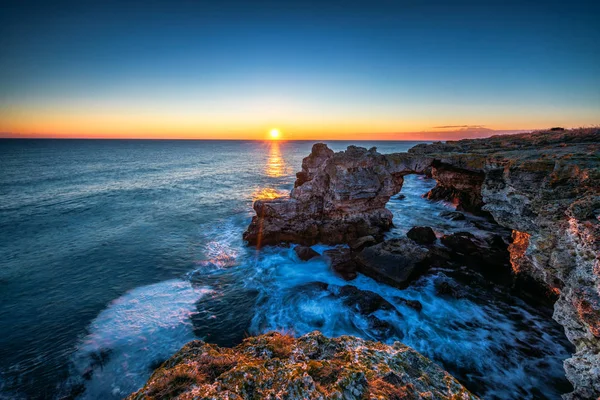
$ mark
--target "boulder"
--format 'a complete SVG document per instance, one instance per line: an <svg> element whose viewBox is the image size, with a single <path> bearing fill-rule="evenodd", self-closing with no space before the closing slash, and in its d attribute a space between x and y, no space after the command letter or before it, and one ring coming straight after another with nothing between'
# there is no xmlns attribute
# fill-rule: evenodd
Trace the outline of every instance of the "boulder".
<svg viewBox="0 0 600 400"><path fill-rule="evenodd" d="M354 251L360 251L366 247L374 245L378 242L377 241L373 236L364 236L350 242L349 245L350 249Z"/></svg>
<svg viewBox="0 0 600 400"><path fill-rule="evenodd" d="M366 290L362 290L354 286L346 285L341 287L337 293L343 300L344 305L348 306L354 309L362 315L369 315L379 310L390 311L396 311L396 309L393 305L378 294L374 292Z"/></svg>
<svg viewBox="0 0 600 400"><path fill-rule="evenodd" d="M317 257L320 255L316 251L311 248L312 247L299 245L294 248L294 251L300 260L305 261L307 261L315 257Z"/></svg>
<svg viewBox="0 0 600 400"><path fill-rule="evenodd" d="M472 233L463 231L447 235L443 235L440 240L442 244L449 248L459 255L473 255L480 254L483 250L484 245L482 240L477 239Z"/></svg>
<svg viewBox="0 0 600 400"><path fill-rule="evenodd" d="M408 231L406 236L416 242L420 244L433 244L437 239L437 238L432 228L428 227L417 226L412 228Z"/></svg>
<svg viewBox="0 0 600 400"><path fill-rule="evenodd" d="M346 280L352 280L356 278L358 265L350 249L344 248L337 248L324 251L323 255L334 272Z"/></svg>
<svg viewBox="0 0 600 400"><path fill-rule="evenodd" d="M366 248L355 257L358 264L358 271L379 281L401 288L407 287L411 280L418 276L423 270L428 253L427 248L421 246L407 238L389 239L388 240L374 246Z"/></svg>
<svg viewBox="0 0 600 400"><path fill-rule="evenodd" d="M459 284L442 273L440 273L438 277L434 280L434 284L437 296L448 297L458 299L462 298L466 296L466 292Z"/></svg>
<svg viewBox="0 0 600 400"><path fill-rule="evenodd" d="M385 340L393 337L396 339L401 339L405 336L401 331L397 329L394 325L387 321L381 319L374 315L370 315L366 317L369 328L369 332L373 335L379 340Z"/></svg>
<svg viewBox="0 0 600 400"><path fill-rule="evenodd" d="M442 217L453 221L463 220L467 219L466 218L464 214L460 212L456 211L444 211L440 213L441 218Z"/></svg>
<svg viewBox="0 0 600 400"><path fill-rule="evenodd" d="M502 284L510 285L513 280L513 276L510 261L510 254L508 250L508 244L500 236L496 235L487 238L477 237L469 232L459 232L443 236L440 240L442 244L451 250L449 254L452 261L460 265L465 265L479 272L489 279Z"/></svg>
<svg viewBox="0 0 600 400"><path fill-rule="evenodd" d="M423 306L421 302L417 300L412 300L406 299L395 295L394 299L395 301L413 309L418 312L422 311Z"/></svg>

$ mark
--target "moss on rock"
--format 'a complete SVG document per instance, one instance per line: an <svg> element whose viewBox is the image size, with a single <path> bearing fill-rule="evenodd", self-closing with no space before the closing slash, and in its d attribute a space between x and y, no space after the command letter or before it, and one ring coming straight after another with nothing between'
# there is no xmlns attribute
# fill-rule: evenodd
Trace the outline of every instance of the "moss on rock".
<svg viewBox="0 0 600 400"><path fill-rule="evenodd" d="M137 392L129 396L129 400L179 399L290 399L466 399L477 399L454 378L435 364L412 349L398 342L391 346L350 336L328 338L317 331L297 338L275 332L266 334L249 338L235 348L222 348L200 341L190 342L154 372L144 387Z"/></svg>

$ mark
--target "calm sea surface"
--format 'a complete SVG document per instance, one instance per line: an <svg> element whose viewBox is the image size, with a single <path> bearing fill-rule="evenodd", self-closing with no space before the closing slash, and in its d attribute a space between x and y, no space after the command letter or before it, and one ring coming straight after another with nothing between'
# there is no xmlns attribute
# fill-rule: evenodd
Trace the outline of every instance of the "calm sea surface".
<svg viewBox="0 0 600 400"><path fill-rule="evenodd" d="M559 393L570 390L561 365L571 350L560 327L551 320L549 311L533 308L497 289L472 288L466 299L441 299L434 294L433 278L449 271L435 271L402 292L362 276L350 284L377 292L397 306L402 315L378 314L398 330L396 336L380 337L370 331L363 316L343 306L339 300L314 290L314 280L335 285L348 284L333 274L321 258L301 263L290 248L269 248L259 252L243 245L241 237L252 216L252 200L289 193L304 156L308 155L313 142L185 141L0 140L0 398L56 398L73 396L88 399L118 399L140 388L154 368L194 337L224 345L235 345L247 335L280 329L299 335L318 329L329 335L351 334L389 342L399 339L441 364L475 392L487 398L559 398ZM475 229L476 216L454 222L439 219L438 213L452 207L420 198L435 182L411 175L403 187L404 200L392 199L388 206L394 213L395 227L388 237L402 235L413 225L432 225L439 233ZM366 147L376 146L381 153L405 151L417 142L353 142ZM393 299L396 295L421 301L424 309L420 314ZM337 152L351 143L327 142ZM314 246L320 253L326 246Z"/></svg>

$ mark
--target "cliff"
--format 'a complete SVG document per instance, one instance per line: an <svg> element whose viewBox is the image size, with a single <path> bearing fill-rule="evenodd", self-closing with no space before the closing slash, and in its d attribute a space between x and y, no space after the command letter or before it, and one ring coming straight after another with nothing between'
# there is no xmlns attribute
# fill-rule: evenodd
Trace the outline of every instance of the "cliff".
<svg viewBox="0 0 600 400"><path fill-rule="evenodd" d="M491 216L499 224L512 231L512 242L508 249L516 286L531 294L556 300L554 318L565 327L566 336L577 347L574 355L564 362L566 373L576 390L564 397L570 399L599 398L600 391L600 129L591 128L566 131L549 131L415 146L406 153L383 155L372 149L368 150L351 146L344 152L334 153L323 144L314 145L311 155L305 159L290 197L255 202L254 207L257 213L243 237L252 245L278 244L282 242L344 244L368 235L379 241L392 225L392 214L384 207L390 197L401 190L404 176L408 174L427 174L437 181L437 186L425 195L430 199L451 201L460 210ZM543 287L542 291L534 291L533 287Z"/></svg>
<svg viewBox="0 0 600 400"><path fill-rule="evenodd" d="M489 212L499 224L513 230L513 242L509 248L514 274L523 277L522 284L528 286L528 279L543 282L558 299L554 307L554 318L565 327L565 333L578 351L564 363L567 376L576 389L564 398L599 398L600 391L600 129L582 129L572 131L542 132L415 146L409 153L433 159L432 177L438 180L438 186L427 195L437 199L437 193L445 193L441 196L466 209ZM454 182L472 182L464 187Z"/></svg>
<svg viewBox="0 0 600 400"><path fill-rule="evenodd" d="M200 341L190 342L155 371L145 386L137 392L129 396L129 400L174 398L181 399L325 399L456 399L477 399L454 378L435 364L412 349L398 342L391 346L347 336L331 339L314 332L295 339L275 332L246 339L243 343L232 349L219 347Z"/></svg>

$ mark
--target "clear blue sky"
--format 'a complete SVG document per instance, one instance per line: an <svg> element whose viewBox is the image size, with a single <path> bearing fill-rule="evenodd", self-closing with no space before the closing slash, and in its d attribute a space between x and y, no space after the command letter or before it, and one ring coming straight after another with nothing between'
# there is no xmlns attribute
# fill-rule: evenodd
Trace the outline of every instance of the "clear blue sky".
<svg viewBox="0 0 600 400"><path fill-rule="evenodd" d="M482 125L495 129L527 129L557 125L574 126L600 124L600 6L590 1L533 2L367 1L308 2L192 1L96 2L83 0L70 2L4 1L0 15L0 132L73 136L176 137L256 137L274 126L295 137L336 137L353 133L410 132L448 125Z"/></svg>

